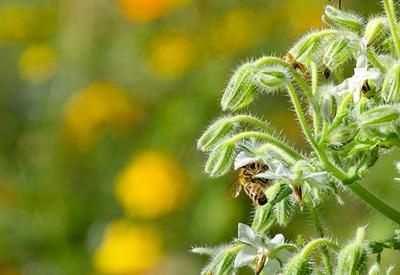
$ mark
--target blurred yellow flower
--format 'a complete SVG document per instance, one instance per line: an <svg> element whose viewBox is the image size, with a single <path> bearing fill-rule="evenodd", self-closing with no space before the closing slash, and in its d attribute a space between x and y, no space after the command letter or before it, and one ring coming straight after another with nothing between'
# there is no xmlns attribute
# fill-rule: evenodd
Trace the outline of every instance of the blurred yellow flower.
<svg viewBox="0 0 400 275"><path fill-rule="evenodd" d="M155 37L150 47L150 54L149 59L150 67L153 73L159 76L167 78L175 78L180 76L192 67L194 62L194 58L197 50L194 42L187 34L179 33L165 33Z"/></svg>
<svg viewBox="0 0 400 275"><path fill-rule="evenodd" d="M15 40L24 39L28 35L29 23L28 21L29 15L28 11L26 9L16 5L8 5L0 7L0 16L1 20L0 29L0 40Z"/></svg>
<svg viewBox="0 0 400 275"><path fill-rule="evenodd" d="M121 203L128 215L136 215L147 218L155 218L169 213L178 208L186 197L188 189L186 185L185 176L179 164L172 158L165 154L159 152L147 151L134 157L120 173L117 177L115 183L115 193L117 198Z"/></svg>
<svg viewBox="0 0 400 275"><path fill-rule="evenodd" d="M105 274L122 275L141 274L154 265L161 259L162 253L162 236L160 231L155 228L145 225L133 224L123 220L111 223L106 230L101 244L95 252L93 261L95 267L98 272Z"/></svg>
<svg viewBox="0 0 400 275"><path fill-rule="evenodd" d="M322 28L322 23L321 16L323 13L324 2L319 0L308 0L306 4L304 0L288 0L284 6L283 4L280 8L281 10L279 14L284 18L288 18L289 21L292 27L292 31L291 35L296 38L300 35L307 31L311 28Z"/></svg>
<svg viewBox="0 0 400 275"><path fill-rule="evenodd" d="M146 22L151 21L157 19L175 9L189 2L189 0L119 0L120 7L122 12L130 19L135 22Z"/></svg>
<svg viewBox="0 0 400 275"><path fill-rule="evenodd" d="M123 130L131 125L131 124L140 120L140 113L137 106L132 103L124 91L111 83L105 82L98 82L91 85L85 89L72 96L66 107L64 122L64 133L68 141L84 147L92 143L104 132L110 129L115 130Z"/></svg>
<svg viewBox="0 0 400 275"><path fill-rule="evenodd" d="M225 54L236 54L241 51L252 46L259 41L264 38L267 31L266 24L263 24L259 14L255 11L250 9L242 8L241 9L233 10L222 17L211 30L210 37L212 45L211 46L218 51Z"/></svg>
<svg viewBox="0 0 400 275"><path fill-rule="evenodd" d="M34 84L39 84L44 82L48 80L55 74L56 70L56 56L54 51L49 45L43 44L36 44L28 47L21 55L19 62L19 73L21 78L29 83Z"/></svg>

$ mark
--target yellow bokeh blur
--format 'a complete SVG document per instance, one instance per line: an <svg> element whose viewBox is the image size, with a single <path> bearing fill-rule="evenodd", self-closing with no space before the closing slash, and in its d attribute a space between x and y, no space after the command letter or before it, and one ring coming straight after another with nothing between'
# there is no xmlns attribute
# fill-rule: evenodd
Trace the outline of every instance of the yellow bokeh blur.
<svg viewBox="0 0 400 275"><path fill-rule="evenodd" d="M240 8L242 9L232 10L221 18L210 31L211 46L216 50L224 54L236 54L252 46L263 38L260 32L265 34L266 30L265 24L260 21L256 11L246 8Z"/></svg>
<svg viewBox="0 0 400 275"><path fill-rule="evenodd" d="M163 239L160 231L156 228L146 225L134 224L124 220L112 222L107 228L101 244L95 252L93 261L96 270L102 274L125 275L141 274L156 264L161 258L163 252L162 245Z"/></svg>
<svg viewBox="0 0 400 275"><path fill-rule="evenodd" d="M83 147L90 145L105 131L109 129L123 131L134 123L140 120L140 113L137 105L132 103L125 92L120 88L109 82L96 82L85 89L76 93L69 101L66 107L64 123L64 133L67 141Z"/></svg>
<svg viewBox="0 0 400 275"><path fill-rule="evenodd" d="M56 64L56 55L52 47L46 44L36 44L28 47L21 55L19 62L19 72L21 79L29 83L34 84L39 84L44 82L48 80L55 74L57 65Z"/></svg>
<svg viewBox="0 0 400 275"><path fill-rule="evenodd" d="M286 4L281 6L279 13L283 16L288 19L291 26L291 37L295 38L313 28L322 28L322 23L321 16L323 13L324 2L317 0L311 0L305 5L304 0L289 0Z"/></svg>
<svg viewBox="0 0 400 275"><path fill-rule="evenodd" d="M0 29L0 40L13 41L26 38L28 36L29 24L29 12L24 8L20 6L14 5L7 5L0 8L0 16L1 20Z"/></svg>
<svg viewBox="0 0 400 275"><path fill-rule="evenodd" d="M188 0L119 0L120 8L123 14L127 17L134 22L148 22L157 19L175 9L189 2Z"/></svg>
<svg viewBox="0 0 400 275"><path fill-rule="evenodd" d="M188 190L184 173L182 169L175 159L163 153L154 151L146 151L134 157L120 173L117 177L115 183L115 193L117 198L121 203L128 215L149 218L154 218L165 215L178 208L183 202L187 195Z"/></svg>
<svg viewBox="0 0 400 275"><path fill-rule="evenodd" d="M175 78L180 76L191 68L194 64L196 54L197 50L194 42L189 35L182 33L167 33L169 32L158 35L154 39L150 47L149 63L151 71L156 75L165 78Z"/></svg>

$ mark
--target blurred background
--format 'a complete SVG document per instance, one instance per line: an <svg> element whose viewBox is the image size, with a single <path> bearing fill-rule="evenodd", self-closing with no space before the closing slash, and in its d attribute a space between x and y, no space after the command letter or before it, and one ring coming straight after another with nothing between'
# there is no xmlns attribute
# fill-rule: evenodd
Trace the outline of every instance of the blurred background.
<svg viewBox="0 0 400 275"><path fill-rule="evenodd" d="M28 274L198 274L205 260L188 252L192 245L218 244L231 241L236 234L237 223L250 221L251 204L245 196L227 201L223 194L236 175L220 179L208 179L201 170L206 157L195 149L196 139L212 119L221 114L218 100L233 69L246 59L272 53L281 56L305 30L320 27L324 0L105 0L0 0L0 13L0 275ZM357 202L354 197L343 194L345 205L340 207L334 200L325 202L322 209L328 234L341 241L351 238L358 226L368 223L370 237L381 239L389 236L396 226ZM260 99L253 111L283 128L287 138L299 146L305 146L284 96L273 96ZM393 185L395 155L380 161L370 174L368 188L386 198L389 203L400 208L399 187ZM306 216L299 215L288 228L276 228L290 240L302 233L308 240L314 231ZM378 1L344 0L343 6L365 15L374 14L380 9ZM385 253L384 264L400 263L399 254Z"/></svg>

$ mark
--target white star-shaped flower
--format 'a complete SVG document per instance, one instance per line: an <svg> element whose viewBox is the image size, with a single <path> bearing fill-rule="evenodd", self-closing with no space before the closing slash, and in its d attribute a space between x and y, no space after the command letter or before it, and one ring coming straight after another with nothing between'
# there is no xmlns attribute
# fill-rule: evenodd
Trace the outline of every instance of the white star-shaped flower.
<svg viewBox="0 0 400 275"><path fill-rule="evenodd" d="M333 89L335 93L341 94L349 92L353 93L353 97L355 104L360 100L362 93L362 88L366 80L371 80L376 84L381 77L381 73L378 69L374 68L372 69L368 69L367 50L367 46L365 38L361 38L361 48L360 53L357 59L356 67L354 70L354 75L351 77L346 79L340 84Z"/></svg>

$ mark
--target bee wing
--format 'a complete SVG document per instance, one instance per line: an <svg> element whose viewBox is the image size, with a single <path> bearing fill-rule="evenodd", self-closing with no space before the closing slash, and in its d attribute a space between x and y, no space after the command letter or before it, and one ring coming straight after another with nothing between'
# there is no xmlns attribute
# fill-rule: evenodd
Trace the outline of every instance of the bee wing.
<svg viewBox="0 0 400 275"><path fill-rule="evenodd" d="M226 191L225 195L229 198L233 197L234 198L238 197L242 189L242 185L240 183L239 179L230 184L230 185Z"/></svg>

